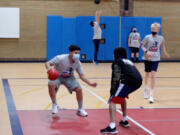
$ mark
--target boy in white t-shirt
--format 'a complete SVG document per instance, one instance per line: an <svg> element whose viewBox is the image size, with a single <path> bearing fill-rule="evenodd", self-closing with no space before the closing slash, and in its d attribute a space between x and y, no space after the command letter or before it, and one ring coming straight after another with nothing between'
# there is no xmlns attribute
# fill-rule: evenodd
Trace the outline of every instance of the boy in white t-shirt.
<svg viewBox="0 0 180 135"><path fill-rule="evenodd" d="M169 58L169 55L166 50L165 42L164 37L158 34L158 31L159 33L161 27L159 23L153 23L151 26L151 34L145 36L145 37L142 42L142 49L144 52L144 56L143 56L145 68L145 75L144 79L145 87L144 94L144 98L147 99L149 98L149 102L152 103L154 102L153 94L154 92L155 83L156 73L158 69L158 65L161 59L160 50L162 47L162 52L164 53L165 57ZM148 93L148 82L149 78L151 79L150 90Z"/></svg>
<svg viewBox="0 0 180 135"><path fill-rule="evenodd" d="M54 114L58 113L59 107L56 101L56 94L61 84L65 85L66 87L72 95L72 92L76 92L76 96L78 104L78 109L77 114L84 117L88 115L88 114L83 108L83 96L82 89L80 85L74 76L74 69L77 72L81 80L93 87L96 87L97 83L95 82L90 82L86 77L83 72L81 63L79 60L80 52L81 48L75 45L71 45L69 48L69 54L64 54L55 56L54 58L44 64L47 70L47 72L53 67L60 73L59 77L55 80L54 81L50 80L48 82L49 94L53 104L52 109L52 114Z"/></svg>
<svg viewBox="0 0 180 135"><path fill-rule="evenodd" d="M100 21L100 17L101 11L96 11L95 16L95 21L91 21L90 25L93 27L94 33L93 37L94 47L95 48L94 51L94 63L97 64L98 64L98 56L99 46L102 36L101 38L102 34L102 31L100 25L99 26Z"/></svg>
<svg viewBox="0 0 180 135"><path fill-rule="evenodd" d="M129 36L128 41L128 47L130 48L131 52L131 61L136 62L138 62L139 54L139 49L141 41L141 39L140 35L137 31L137 29L138 28L134 27L133 26L132 31ZM135 61L134 59L135 56Z"/></svg>

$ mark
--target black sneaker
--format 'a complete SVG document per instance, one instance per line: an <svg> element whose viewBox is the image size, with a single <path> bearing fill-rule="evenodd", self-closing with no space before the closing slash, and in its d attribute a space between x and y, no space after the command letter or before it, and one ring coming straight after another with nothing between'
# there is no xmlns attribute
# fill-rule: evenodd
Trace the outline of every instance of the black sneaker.
<svg viewBox="0 0 180 135"><path fill-rule="evenodd" d="M127 120L125 121L121 121L120 120L119 125L127 128L128 127L130 127L130 125Z"/></svg>
<svg viewBox="0 0 180 135"><path fill-rule="evenodd" d="M104 128L106 129L101 129L100 132L103 133L107 133L114 134L118 133L118 130L117 132L116 127L112 129L108 126L109 127Z"/></svg>

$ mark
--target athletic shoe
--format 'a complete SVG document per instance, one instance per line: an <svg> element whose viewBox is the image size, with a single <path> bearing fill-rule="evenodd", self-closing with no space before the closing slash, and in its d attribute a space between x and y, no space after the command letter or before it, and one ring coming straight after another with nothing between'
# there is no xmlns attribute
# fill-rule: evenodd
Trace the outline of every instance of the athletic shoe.
<svg viewBox="0 0 180 135"><path fill-rule="evenodd" d="M121 121L120 120L119 125L127 128L128 127L130 127L130 125L128 121L127 120L125 121Z"/></svg>
<svg viewBox="0 0 180 135"><path fill-rule="evenodd" d="M154 103L154 100L152 96L150 96L149 101L149 103Z"/></svg>
<svg viewBox="0 0 180 135"><path fill-rule="evenodd" d="M78 109L77 114L78 115L83 117L87 117L88 115L88 113L83 109Z"/></svg>
<svg viewBox="0 0 180 135"><path fill-rule="evenodd" d="M97 65L99 65L99 63L98 62L93 60L93 63Z"/></svg>
<svg viewBox="0 0 180 135"><path fill-rule="evenodd" d="M98 65L100 64L96 61L95 64Z"/></svg>
<svg viewBox="0 0 180 135"><path fill-rule="evenodd" d="M59 106L57 104L53 104L52 107L52 114L57 114L59 110Z"/></svg>
<svg viewBox="0 0 180 135"><path fill-rule="evenodd" d="M118 133L118 130L117 132L116 127L112 129L108 126L108 127L105 128L100 130L101 133L107 133L114 134Z"/></svg>
<svg viewBox="0 0 180 135"><path fill-rule="evenodd" d="M144 91L144 99L148 99L149 98L148 94L148 90L146 88Z"/></svg>
<svg viewBox="0 0 180 135"><path fill-rule="evenodd" d="M136 59L135 62L138 63L139 63L139 59Z"/></svg>

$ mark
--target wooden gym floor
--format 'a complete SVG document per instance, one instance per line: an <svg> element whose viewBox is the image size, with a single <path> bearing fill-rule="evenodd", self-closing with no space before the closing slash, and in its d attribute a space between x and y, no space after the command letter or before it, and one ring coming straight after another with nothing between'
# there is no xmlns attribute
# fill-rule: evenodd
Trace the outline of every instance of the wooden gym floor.
<svg viewBox="0 0 180 135"><path fill-rule="evenodd" d="M0 63L0 75L1 79L0 86L0 114L1 118L0 123L0 135L25 135L36 134L35 129L38 131L38 135L41 134L40 129L42 128L33 128L33 124L37 122L42 125L49 122L48 121L50 117L51 101L48 95L47 81L47 74L43 63ZM180 63L160 63L158 72L157 73L157 77L154 97L156 102L153 104L149 104L148 101L143 98L143 93L144 85L136 92L132 93L127 101L128 105L128 113L131 120L131 116L134 120L140 122L143 127L145 125L147 129L151 129L150 132L144 130L146 134L160 134L164 135L163 131L167 131L166 134L170 133L175 135L180 133L180 131L176 127L177 132L170 131L172 127L168 127L175 121L175 125L180 125L180 119L179 112L180 106ZM107 102L109 95L111 71L111 63L101 63L97 66L91 63L83 63L84 73L91 81L95 81L99 84L96 88L88 87L85 83L78 79L82 86L84 95L84 107L89 112L89 116L87 120L92 121L90 114L95 117L96 115L105 116L100 119L101 123L102 124L95 127L103 128L107 125L109 120L107 107L108 108ZM57 100L61 108L66 110L59 112L64 116L63 119L71 119L64 114L73 113L74 115L74 111L77 107L75 93L69 94L65 87L61 86L57 95ZM122 129L118 129L119 133L123 132L123 134L134 135L141 132L133 128L134 127L138 127L137 123L136 126L132 126L127 132ZM57 133L51 132L55 129L52 128L42 135L61 135L61 129ZM144 77L144 67L143 63L135 64ZM155 127L157 123L153 123L152 120L160 122L164 121L169 125L163 126L162 122L157 124L160 127ZM152 115L148 119L149 124L145 123L144 119L148 113ZM26 122L32 120L31 127L30 125L26 126ZM81 135L79 130L75 132L71 131L75 134ZM12 122L14 121L19 121L19 126ZM90 132L83 133L85 135L91 135ZM102 114L101 115L95 112L99 110ZM72 121L79 119L75 117ZM37 111L36 115L32 112ZM118 119L121 115L117 114ZM167 122L165 118L170 119ZM42 130L46 131L44 126ZM167 110L167 114L162 114L166 112ZM68 135L67 131L65 135Z"/></svg>

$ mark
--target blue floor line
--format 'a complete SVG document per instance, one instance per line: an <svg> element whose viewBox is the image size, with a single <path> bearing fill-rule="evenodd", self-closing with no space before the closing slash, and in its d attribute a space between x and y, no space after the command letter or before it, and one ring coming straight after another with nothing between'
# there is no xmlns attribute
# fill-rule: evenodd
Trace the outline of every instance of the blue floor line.
<svg viewBox="0 0 180 135"><path fill-rule="evenodd" d="M13 97L9 86L8 79L2 79L3 83L4 91L6 99L7 106L8 110L9 117L11 125L12 133L14 135L23 135L23 133L19 119L16 109L16 107L14 103Z"/></svg>

